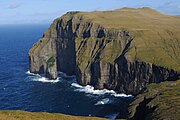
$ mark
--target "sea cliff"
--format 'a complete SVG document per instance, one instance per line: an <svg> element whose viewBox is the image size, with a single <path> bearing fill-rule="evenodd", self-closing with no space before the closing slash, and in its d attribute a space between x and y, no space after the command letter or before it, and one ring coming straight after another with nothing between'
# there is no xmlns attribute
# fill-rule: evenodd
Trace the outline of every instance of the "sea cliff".
<svg viewBox="0 0 180 120"><path fill-rule="evenodd" d="M143 91L149 83L157 83L168 80L176 80L180 73L180 17L166 15L149 8L140 8L136 9L125 8L112 11L80 12L69 12L61 17L54 20L49 29L45 32L43 36L29 51L30 70L32 73L45 74L46 77L50 79L56 79L58 76L58 71L64 72L68 75L76 75L78 83L82 85L86 85L88 84L93 86L97 89L112 89L116 91L135 95Z"/></svg>

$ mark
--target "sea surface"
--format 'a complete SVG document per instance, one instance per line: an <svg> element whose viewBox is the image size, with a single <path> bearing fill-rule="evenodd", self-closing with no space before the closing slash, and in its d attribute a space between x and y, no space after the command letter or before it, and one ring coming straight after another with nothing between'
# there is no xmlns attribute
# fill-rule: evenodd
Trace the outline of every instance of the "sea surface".
<svg viewBox="0 0 180 120"><path fill-rule="evenodd" d="M133 98L131 95L117 94L111 90L96 90L91 86L81 86L76 83L76 76L67 76L66 74L59 72L59 78L56 80L48 80L40 75L30 73L29 70L28 52L31 47L38 39L42 37L44 32L48 29L49 25L0 25L0 110L21 110L39 112L66 113L67 114L85 116L96 116L103 117L112 118L118 115L125 117L127 107L129 103Z"/></svg>

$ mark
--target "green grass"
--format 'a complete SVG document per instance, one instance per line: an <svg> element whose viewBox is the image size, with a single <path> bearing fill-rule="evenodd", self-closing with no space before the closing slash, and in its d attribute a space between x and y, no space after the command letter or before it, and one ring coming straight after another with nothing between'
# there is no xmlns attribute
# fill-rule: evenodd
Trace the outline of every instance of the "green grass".
<svg viewBox="0 0 180 120"><path fill-rule="evenodd" d="M146 97L146 99L150 98L154 98L145 106L149 109L150 109L154 106L158 107L153 111L153 112L146 115L146 119L148 116L148 115L154 119L175 119L173 120L180 118L180 80L176 80L178 81L168 81L157 84L153 83L153 84L148 85L147 92L144 93L137 96L135 100L131 105L130 109L129 110L131 114L130 116L132 117L136 111L136 109L140 103L144 100L144 97Z"/></svg>
<svg viewBox="0 0 180 120"><path fill-rule="evenodd" d="M135 59L149 63L153 63L162 66L174 69L178 71L180 71L180 23L180 17L173 16L167 15L164 14L149 8L122 8L124 9L120 9L112 11L105 11L85 12L81 12L76 15L82 16L84 21L88 21L104 27L110 29L126 30L129 31L134 38L132 45L132 49L126 54L130 56L131 56L132 59ZM108 59L111 58L109 54ZM135 53L135 47L137 48ZM113 49L112 52L114 52ZM108 53L111 54L111 52Z"/></svg>
<svg viewBox="0 0 180 120"><path fill-rule="evenodd" d="M106 120L105 118L89 117L74 116L61 114L54 113L38 112L29 112L13 110L14 111L0 111L0 120Z"/></svg>
<svg viewBox="0 0 180 120"><path fill-rule="evenodd" d="M72 28L75 33L77 24L92 23L94 27L91 31L96 32L98 26L101 26L107 29L121 30L130 32L130 34L134 39L132 42L132 46L130 50L126 54L127 58L132 61L136 60L154 64L178 71L180 71L180 17L167 15L154 10L150 8L123 8L119 9L111 11L104 11L84 12L68 13L59 18L54 21L49 30L45 33L44 37L35 44L30 50L29 55L37 55L41 54L41 50L45 49L45 47L51 40L55 40L56 34L56 26L59 20L63 20L62 28L64 29L69 26L67 26L68 20L73 22ZM122 41L122 38L118 38L117 36L113 36L110 38L88 38L84 39L80 37L75 38L77 54L76 52L77 61L76 59L77 64L83 72L87 68L89 64L95 61L94 56L100 51L100 56L99 60L108 62L113 63L115 59L119 56L122 50L121 44L114 45L110 44L106 44L104 50L100 50L98 46L94 42L104 40L117 40ZM79 32L89 31L90 27L85 28L82 24L78 29ZM78 50L81 41L88 41L85 46Z"/></svg>
<svg viewBox="0 0 180 120"><path fill-rule="evenodd" d="M53 56L49 58L47 62L48 67L50 67L54 66L55 60L55 58Z"/></svg>
<svg viewBox="0 0 180 120"><path fill-rule="evenodd" d="M86 12L81 12L77 14L83 16L83 20L90 21L101 25L105 27L105 28L124 29L139 31L153 30L156 28L160 29L167 28L173 28L173 27L177 28L180 26L175 26L180 24L179 21L179 17L176 17L163 14L150 8L124 8L120 9L111 11L104 11ZM159 21L160 20L162 21Z"/></svg>

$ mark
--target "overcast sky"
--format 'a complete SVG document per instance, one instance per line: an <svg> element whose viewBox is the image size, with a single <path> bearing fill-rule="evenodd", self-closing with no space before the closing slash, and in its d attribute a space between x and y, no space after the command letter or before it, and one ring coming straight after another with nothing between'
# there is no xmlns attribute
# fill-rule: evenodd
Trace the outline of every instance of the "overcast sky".
<svg viewBox="0 0 180 120"><path fill-rule="evenodd" d="M50 23L56 18L69 11L85 11L106 10L111 10L120 8L125 7L136 7L134 8L141 7L150 7L160 11L167 14L176 15L180 15L180 0L87 0L36 0L0 0L0 24L32 24L36 23L37 24L42 23L40 24Z"/></svg>

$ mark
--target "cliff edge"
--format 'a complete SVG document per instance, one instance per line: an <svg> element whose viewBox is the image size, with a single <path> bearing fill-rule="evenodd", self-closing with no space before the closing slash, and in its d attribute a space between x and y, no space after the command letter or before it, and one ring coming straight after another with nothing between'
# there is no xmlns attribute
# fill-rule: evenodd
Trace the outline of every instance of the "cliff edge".
<svg viewBox="0 0 180 120"><path fill-rule="evenodd" d="M180 117L180 108L179 104L180 98L180 80L176 80L178 81L168 81L157 84L152 84L148 85L146 92L137 96L136 98L131 104L129 108L129 119L132 120L174 120L178 120Z"/></svg>
<svg viewBox="0 0 180 120"><path fill-rule="evenodd" d="M110 11L80 12L69 12L53 21L49 29L45 32L43 36L29 51L30 71L34 73L43 74L50 79L56 79L59 71L63 72L69 75L76 75L78 83L82 85L86 85L89 84L93 86L97 89L101 89L106 88L130 94L136 94L144 90L147 84L152 83L157 83L168 80L176 80L180 73L180 17L166 15L149 8L140 8L136 9L132 8L123 8L118 10Z"/></svg>

